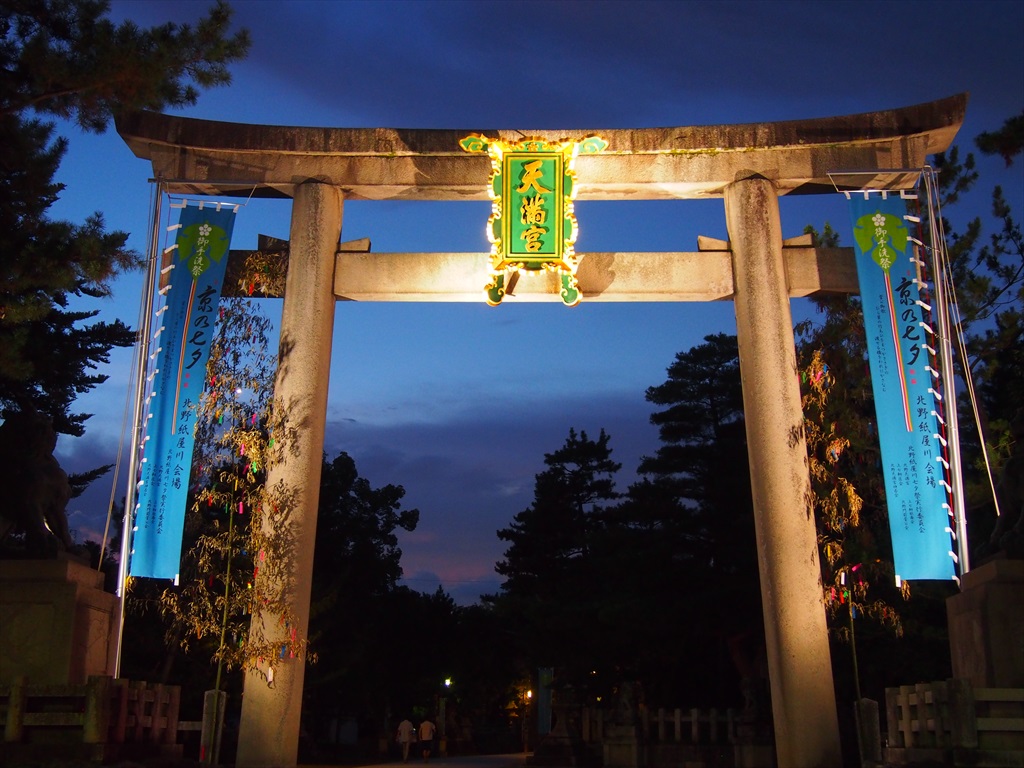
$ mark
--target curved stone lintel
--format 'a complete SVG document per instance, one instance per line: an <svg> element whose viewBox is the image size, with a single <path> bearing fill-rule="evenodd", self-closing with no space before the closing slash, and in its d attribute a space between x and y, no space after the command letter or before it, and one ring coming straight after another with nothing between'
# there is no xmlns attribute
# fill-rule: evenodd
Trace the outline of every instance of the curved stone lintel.
<svg viewBox="0 0 1024 768"><path fill-rule="evenodd" d="M604 153L577 158L579 200L663 199L721 197L728 183L758 175L771 180L781 194L835 191L830 174L855 172L862 186L892 189L911 187L917 176L891 171L922 168L929 154L947 149L966 116L967 93L935 101L903 108L843 116L765 123L660 128L560 130L333 128L292 127L229 123L142 112L121 117L116 129L137 156L152 161L154 176L166 180L169 192L263 197L290 196L295 185L312 179L341 187L347 199L487 200L488 157L464 153L457 142L472 132L510 140L535 135L558 139L600 134L610 145Z"/></svg>

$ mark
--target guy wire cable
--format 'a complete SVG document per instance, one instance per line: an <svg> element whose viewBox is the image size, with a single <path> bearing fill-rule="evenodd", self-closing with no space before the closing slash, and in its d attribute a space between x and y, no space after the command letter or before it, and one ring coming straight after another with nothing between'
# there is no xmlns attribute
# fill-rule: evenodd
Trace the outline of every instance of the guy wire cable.
<svg viewBox="0 0 1024 768"><path fill-rule="evenodd" d="M146 374L156 277L160 255L159 240L159 229L164 183L157 181L155 198L152 209L147 280L143 298L144 315L139 334L140 362L136 379L132 438L121 546L118 580L118 616L113 664L114 677L120 677L121 654L123 641L124 619L128 574L128 560L130 555L136 493L136 477L138 473L138 455L141 448L142 414L142 405L146 384Z"/></svg>
<svg viewBox="0 0 1024 768"><path fill-rule="evenodd" d="M943 246L941 255L945 266L943 274L948 296L947 302L956 313L955 338L958 353L962 362L965 384L971 406L987 476L997 517L1001 515L992 467L986 441L969 357L962 322L962 314L960 310L956 290L948 264L948 254ZM942 238L938 242L945 243L944 225L940 214L937 218L937 230ZM935 170L930 168L930 173L934 176ZM936 208L940 204L936 199Z"/></svg>
<svg viewBox="0 0 1024 768"><path fill-rule="evenodd" d="M132 388L130 385L126 392L113 475L105 520L104 532L100 544L100 553L97 571L101 571L106 552L113 507L117 491L126 432L128 428L128 414L132 399ZM133 348L132 359L129 371L129 383L134 382L142 363L141 344L134 344ZM150 190L150 219L147 223L148 227L147 231L151 231L155 224L152 220L154 213L154 187L151 183ZM136 321L136 328L141 329L145 321L146 303L141 301ZM140 331L136 330L136 335L138 339ZM129 513L126 507L124 514Z"/></svg>

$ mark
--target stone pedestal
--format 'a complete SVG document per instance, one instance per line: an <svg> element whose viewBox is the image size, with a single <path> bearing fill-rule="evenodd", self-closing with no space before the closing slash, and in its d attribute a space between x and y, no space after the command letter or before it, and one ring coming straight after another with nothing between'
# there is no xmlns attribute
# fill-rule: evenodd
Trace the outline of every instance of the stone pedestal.
<svg viewBox="0 0 1024 768"><path fill-rule="evenodd" d="M24 675L31 685L85 684L90 675L113 675L108 668L108 647L112 634L112 619L117 597L102 590L103 574L72 559L63 558L52 560L0 560L0 684L10 684L16 675Z"/></svg>
<svg viewBox="0 0 1024 768"><path fill-rule="evenodd" d="M585 745L574 724L570 722L569 712L573 709L569 706L555 704L555 721L553 729L541 738L533 755L526 760L527 766L537 766L547 768L577 768L589 766L595 762L588 753Z"/></svg>
<svg viewBox="0 0 1024 768"><path fill-rule="evenodd" d="M953 677L967 679L976 688L1024 688L1024 578L1024 560L998 559L987 562L963 575L961 592L946 600Z"/></svg>
<svg viewBox="0 0 1024 768"><path fill-rule="evenodd" d="M646 757L637 733L636 727L631 725L609 725L603 739L603 768L643 768L646 764Z"/></svg>
<svg viewBox="0 0 1024 768"><path fill-rule="evenodd" d="M882 764L882 745L878 702L867 698L862 698L854 702L853 706L857 735L857 740L861 766L873 766Z"/></svg>

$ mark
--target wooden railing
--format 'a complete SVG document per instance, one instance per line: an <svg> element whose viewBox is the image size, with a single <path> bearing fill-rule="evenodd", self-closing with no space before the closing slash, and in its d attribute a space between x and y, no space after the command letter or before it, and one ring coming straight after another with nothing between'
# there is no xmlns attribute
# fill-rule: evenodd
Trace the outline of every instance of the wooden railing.
<svg viewBox="0 0 1024 768"><path fill-rule="evenodd" d="M0 686L0 716L3 722L4 760L54 758L67 756L101 761L109 759L152 756L181 757L181 747L178 743L180 688L99 676L94 676L85 685L32 685L23 677L16 678L10 686Z"/></svg>
<svg viewBox="0 0 1024 768"><path fill-rule="evenodd" d="M580 734L590 753L608 768L666 768L683 765L749 766L774 766L774 752L769 723L759 723L751 713L729 709L651 709L641 706L635 714L636 724L623 728L619 718L608 710L582 709L578 723Z"/></svg>
<svg viewBox="0 0 1024 768"><path fill-rule="evenodd" d="M967 680L951 679L886 689L886 712L888 743L885 752L887 763L900 764L929 760L939 764L958 766L1024 766L1024 688L973 688Z"/></svg>
<svg viewBox="0 0 1024 768"><path fill-rule="evenodd" d="M714 708L703 710L697 708L668 710L662 707L652 711L646 707L639 707L639 734L648 743L674 742L696 744L731 744L737 742L737 728L749 720L732 708L722 711ZM581 735L584 742L596 742L604 739L607 725L613 721L606 709L583 709L580 725Z"/></svg>

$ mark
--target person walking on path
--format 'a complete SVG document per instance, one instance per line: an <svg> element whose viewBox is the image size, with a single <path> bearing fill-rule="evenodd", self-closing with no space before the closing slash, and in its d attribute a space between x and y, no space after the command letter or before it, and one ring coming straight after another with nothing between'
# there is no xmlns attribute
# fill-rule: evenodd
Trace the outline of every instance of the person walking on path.
<svg viewBox="0 0 1024 768"><path fill-rule="evenodd" d="M424 762L428 762L430 758L433 747L433 742L436 729L434 724L427 718L419 725L419 739L422 749L422 754Z"/></svg>
<svg viewBox="0 0 1024 768"><path fill-rule="evenodd" d="M397 740L401 746L402 756L402 763L408 762L410 747L411 743L415 741L415 735L416 729L408 718L401 721L398 727L397 734Z"/></svg>

